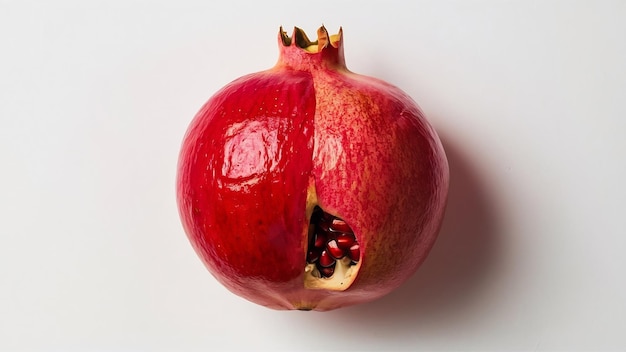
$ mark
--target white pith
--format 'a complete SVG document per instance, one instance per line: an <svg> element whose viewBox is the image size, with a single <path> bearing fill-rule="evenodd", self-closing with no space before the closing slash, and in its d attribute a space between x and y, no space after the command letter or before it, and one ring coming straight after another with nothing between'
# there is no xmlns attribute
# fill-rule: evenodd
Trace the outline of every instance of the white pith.
<svg viewBox="0 0 626 352"><path fill-rule="evenodd" d="M356 274L360 266L360 261L355 265L351 265L351 260L346 257L336 261L334 273L330 278L323 278L314 264L307 264L304 270L305 272L304 286L308 289L325 289L338 291L342 291L348 288L352 283L356 277Z"/></svg>

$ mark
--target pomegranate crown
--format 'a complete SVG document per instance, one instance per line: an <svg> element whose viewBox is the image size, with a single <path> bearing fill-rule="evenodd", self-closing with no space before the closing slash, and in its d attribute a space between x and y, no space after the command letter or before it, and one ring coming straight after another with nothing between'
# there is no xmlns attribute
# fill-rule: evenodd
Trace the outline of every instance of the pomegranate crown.
<svg viewBox="0 0 626 352"><path fill-rule="evenodd" d="M279 32L279 43L282 61L291 66L299 66L305 63L317 63L335 66L339 68L345 68L345 63L343 51L343 34L341 26L337 34L329 35L327 29L322 25L317 31L317 40L311 41L306 34L301 28L295 27L292 36L288 36L281 25Z"/></svg>
<svg viewBox="0 0 626 352"><path fill-rule="evenodd" d="M317 30L317 40L311 41L303 30L298 27L294 27L293 36L289 37L281 25L279 34L283 45L286 46L294 45L311 53L316 53L322 51L330 45L334 48L339 49L342 45L342 29L340 26L339 33L330 36L327 30L323 25Z"/></svg>

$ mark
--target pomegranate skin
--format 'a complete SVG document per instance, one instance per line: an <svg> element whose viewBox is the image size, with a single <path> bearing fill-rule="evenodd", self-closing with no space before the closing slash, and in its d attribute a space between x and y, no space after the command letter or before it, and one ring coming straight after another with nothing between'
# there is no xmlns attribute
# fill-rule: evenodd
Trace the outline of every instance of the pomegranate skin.
<svg viewBox="0 0 626 352"><path fill-rule="evenodd" d="M253 302L275 309L328 310L374 300L394 290L410 277L423 261L434 243L443 217L448 189L448 165L439 139L414 101L399 89L383 81L350 72L345 66L342 34L329 38L323 26L318 32L318 51L305 50L311 43L299 28L290 39L281 29L279 36L280 57L276 67L239 78L226 86L209 99L192 121L183 142L178 167L177 194L180 216L191 244L210 272L229 290ZM338 288L312 288L305 285L307 248L310 218L314 205L342 219L351 227L360 246L361 259L353 277Z"/></svg>

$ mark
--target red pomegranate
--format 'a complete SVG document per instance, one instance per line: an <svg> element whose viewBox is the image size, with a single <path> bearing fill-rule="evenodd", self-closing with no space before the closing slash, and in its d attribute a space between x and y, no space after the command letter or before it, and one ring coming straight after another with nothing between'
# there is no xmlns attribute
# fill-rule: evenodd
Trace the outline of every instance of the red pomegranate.
<svg viewBox="0 0 626 352"><path fill-rule="evenodd" d="M443 217L448 187L448 167L445 154L437 135L413 100L398 88L383 81L351 72L345 66L342 31L331 37L323 26L316 41L310 41L301 29L296 28L291 38L281 29L279 35L280 56L277 65L268 70L244 76L227 85L209 99L192 121L183 142L178 168L177 193L181 219L191 244L210 272L229 290L253 302L275 309L328 310L373 300L391 292L411 276L426 257L435 240Z"/></svg>

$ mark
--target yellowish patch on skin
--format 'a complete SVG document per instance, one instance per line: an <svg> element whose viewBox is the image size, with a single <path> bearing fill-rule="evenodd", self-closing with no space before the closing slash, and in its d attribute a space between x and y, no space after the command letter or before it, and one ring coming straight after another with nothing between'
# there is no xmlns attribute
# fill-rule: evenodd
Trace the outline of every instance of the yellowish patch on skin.
<svg viewBox="0 0 626 352"><path fill-rule="evenodd" d="M309 183L307 191L306 206L306 218L309 219L311 218L313 212L315 207L318 203L318 199L315 186L315 180L313 176L312 175L309 179Z"/></svg>

